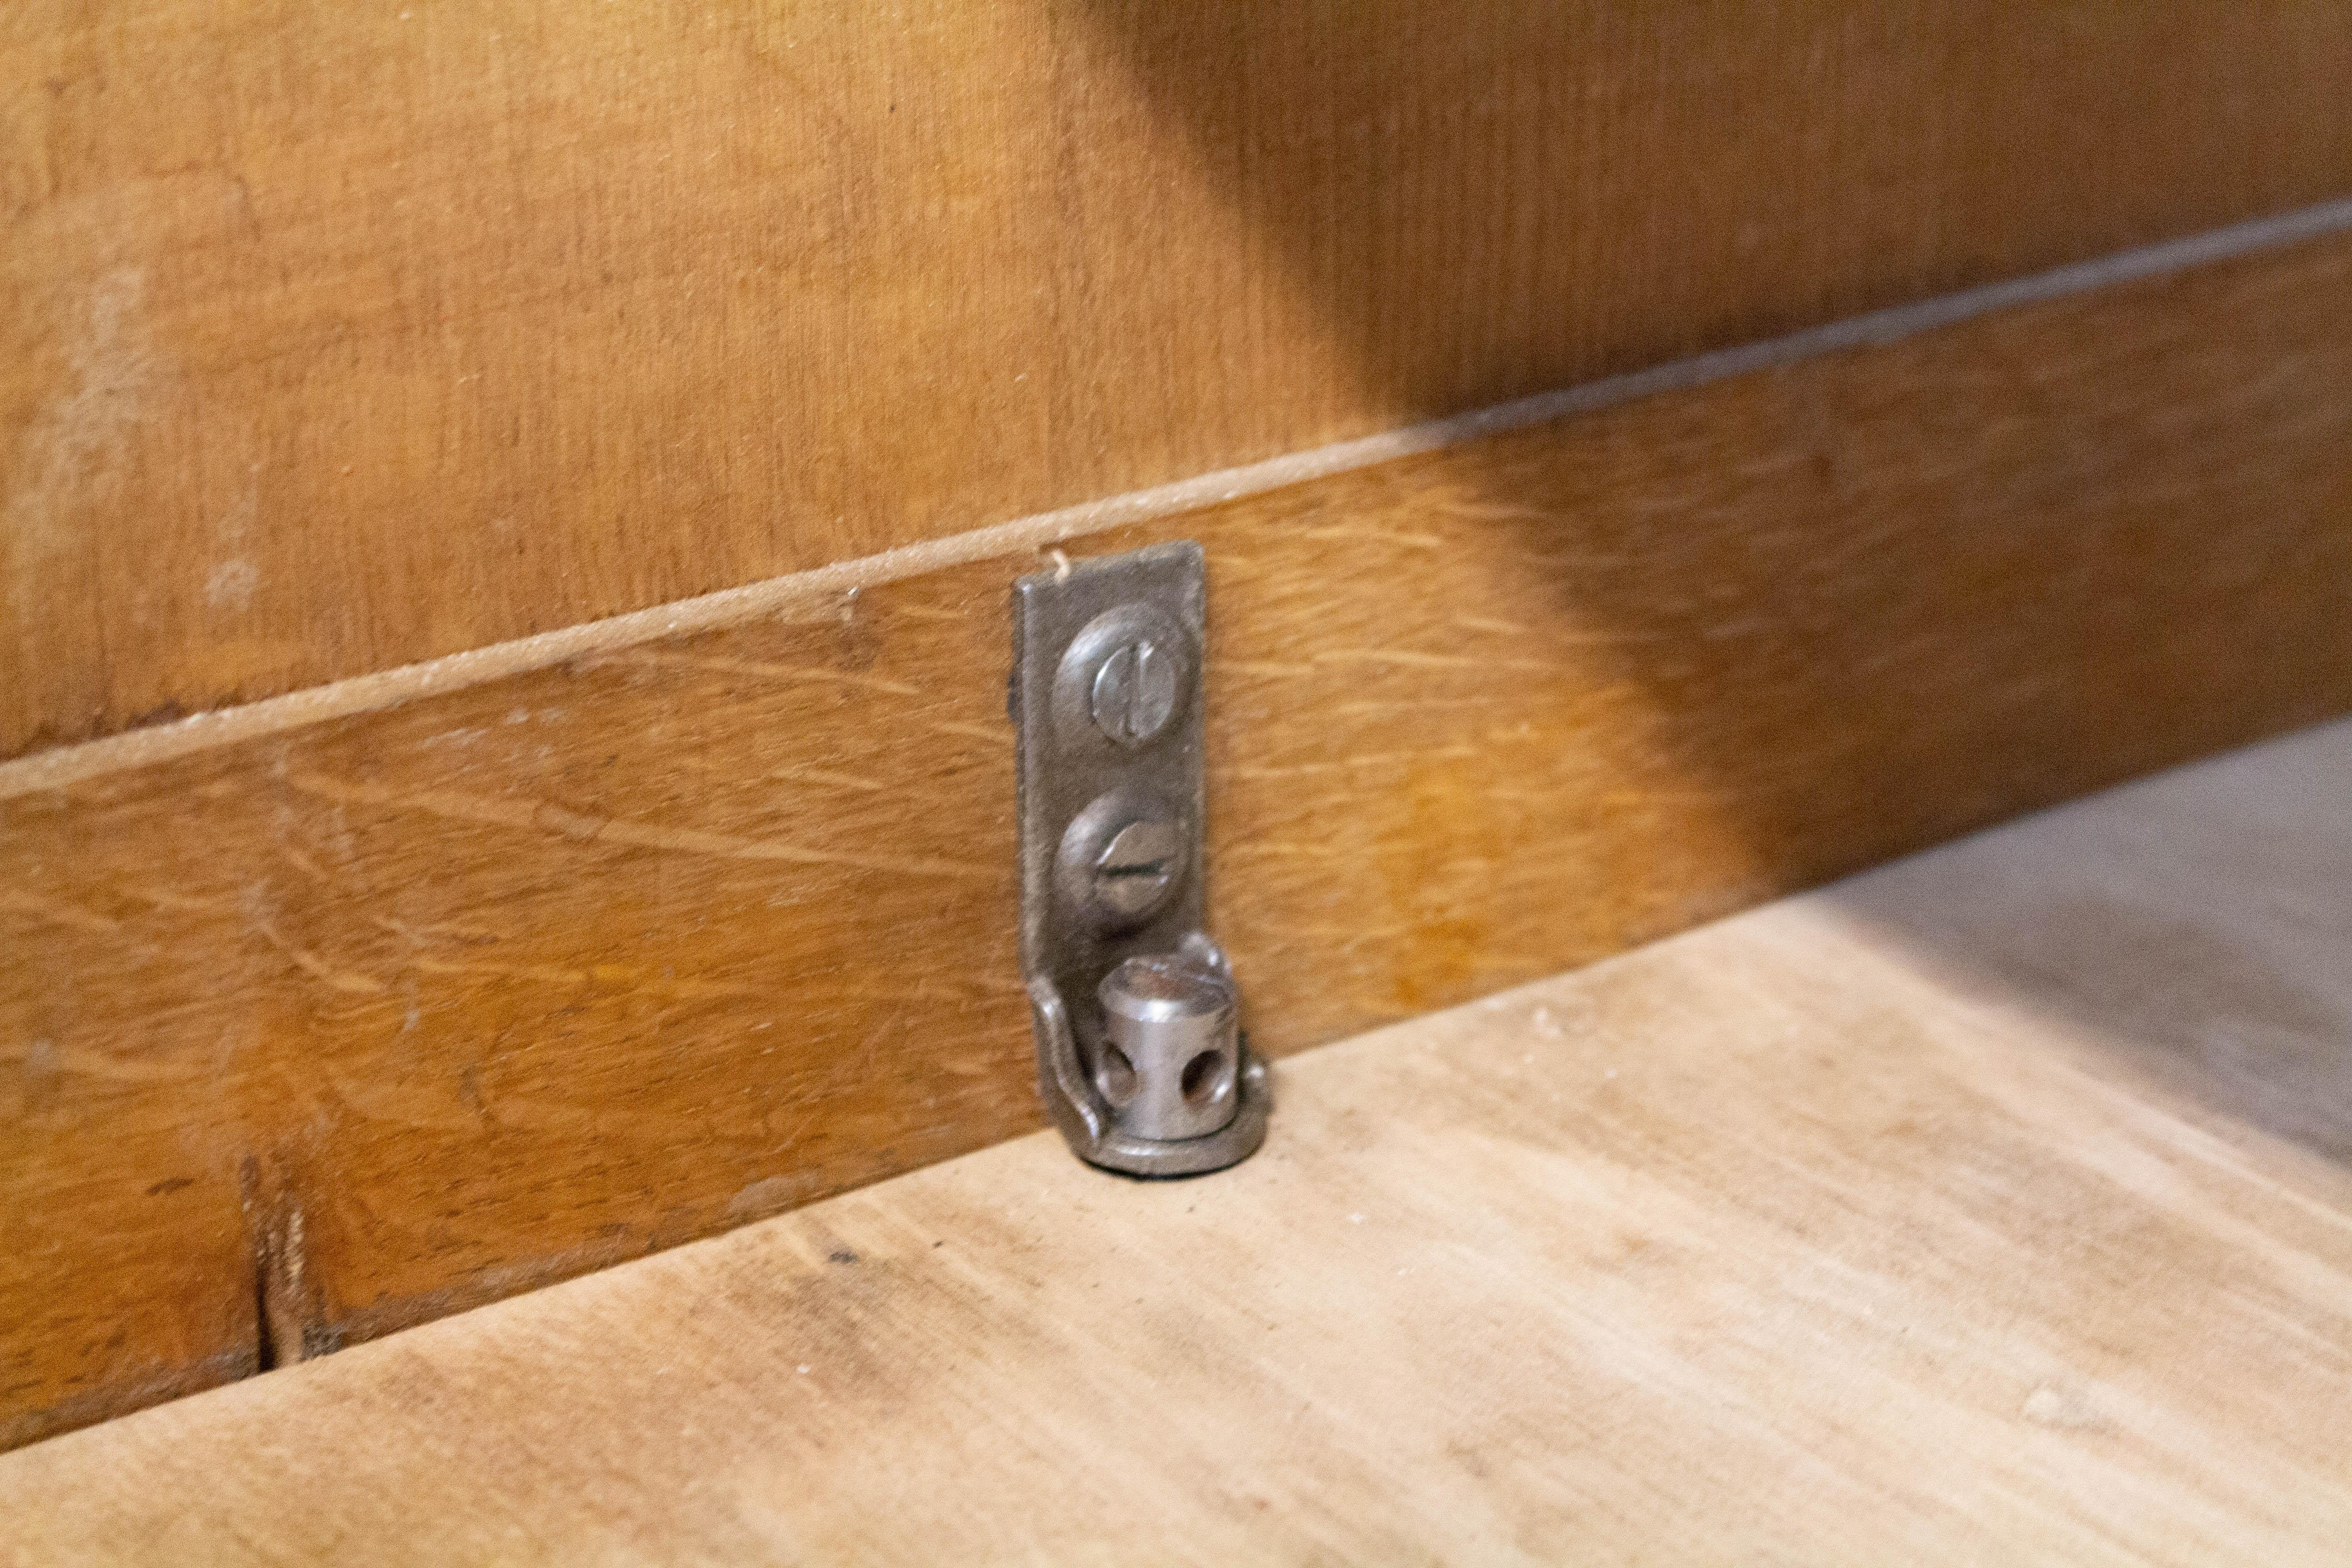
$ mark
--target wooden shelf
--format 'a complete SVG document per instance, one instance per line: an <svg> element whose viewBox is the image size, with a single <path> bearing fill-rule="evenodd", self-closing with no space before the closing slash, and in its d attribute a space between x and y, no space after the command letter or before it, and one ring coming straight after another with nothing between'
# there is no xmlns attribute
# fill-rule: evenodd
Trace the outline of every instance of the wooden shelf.
<svg viewBox="0 0 2352 1568"><path fill-rule="evenodd" d="M2352 1528L2352 724L2336 724L2124 789L1495 998L1286 1060L1271 1143L1239 1171L1200 1181L1139 1184L1078 1167L1048 1135L1008 1143L719 1237L0 1458L0 1541L36 1560L1057 1561L2326 1561Z"/></svg>

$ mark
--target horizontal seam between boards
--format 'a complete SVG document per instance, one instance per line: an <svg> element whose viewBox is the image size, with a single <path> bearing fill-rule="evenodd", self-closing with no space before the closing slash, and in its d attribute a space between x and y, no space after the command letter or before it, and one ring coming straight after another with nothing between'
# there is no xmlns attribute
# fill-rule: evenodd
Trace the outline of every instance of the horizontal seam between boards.
<svg viewBox="0 0 2352 1568"><path fill-rule="evenodd" d="M2350 197L1907 303L1501 404L888 550L730 588L275 696L0 762L0 801L156 763L212 748L366 712L671 637L721 629L793 610L820 606L851 592L975 562L1038 551L1071 539L1173 515L1669 392L1679 391L1856 348L1881 346L1990 313L2158 277L2352 229Z"/></svg>

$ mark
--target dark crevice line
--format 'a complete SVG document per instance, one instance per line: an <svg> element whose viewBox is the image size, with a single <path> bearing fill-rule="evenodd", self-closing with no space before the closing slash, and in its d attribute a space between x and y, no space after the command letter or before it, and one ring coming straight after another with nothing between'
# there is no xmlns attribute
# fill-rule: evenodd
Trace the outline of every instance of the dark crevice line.
<svg viewBox="0 0 2352 1568"><path fill-rule="evenodd" d="M255 1370L257 1373L268 1372L279 1365L278 1355L271 1323L269 1282L270 1264L268 1247L264 1245L256 1247L254 1258L254 1296L256 1353Z"/></svg>

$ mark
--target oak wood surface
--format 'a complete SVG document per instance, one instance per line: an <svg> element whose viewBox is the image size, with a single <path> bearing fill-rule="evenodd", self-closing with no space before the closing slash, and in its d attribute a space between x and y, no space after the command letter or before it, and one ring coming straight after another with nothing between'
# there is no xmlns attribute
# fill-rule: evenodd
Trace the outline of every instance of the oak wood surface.
<svg viewBox="0 0 2352 1568"><path fill-rule="evenodd" d="M0 1458L0 1561L208 1563L369 1562L1427 1562L2289 1563L2340 1562L2352 1516L2352 724L2338 724L2137 785L1447 1014L1418 1019L1283 1063L1272 1140L1251 1163L1193 1183L1131 1183L1080 1167L1049 1133L997 1147L710 1240Z"/></svg>
<svg viewBox="0 0 2352 1568"><path fill-rule="evenodd" d="M272 1358L286 1362L694 1237L1016 1134L1038 1124L1016 966L1006 591L1029 557L906 579L731 631L669 640L0 803L0 1441L22 1442ZM2352 708L2352 239L2339 238L2011 312L1334 478L1088 542L1102 552L1172 535L1202 540L1210 575L1211 923L1239 965L1254 1038L1277 1055L1575 965L2051 801Z"/></svg>
<svg viewBox="0 0 2352 1568"><path fill-rule="evenodd" d="M959 0L702 8L520 0L401 7L247 0L17 0L1 17L0 279L0 756L517 637L1158 483L2352 191L2352 25L2339 7L2227 0L2130 6L1884 0L1731 8L1615 0L1385 0L1205 8L1105 0Z"/></svg>

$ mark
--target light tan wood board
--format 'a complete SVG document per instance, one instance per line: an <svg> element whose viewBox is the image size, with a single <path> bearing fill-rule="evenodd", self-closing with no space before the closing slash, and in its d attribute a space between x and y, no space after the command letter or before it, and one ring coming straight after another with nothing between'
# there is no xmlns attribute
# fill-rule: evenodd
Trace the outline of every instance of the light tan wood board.
<svg viewBox="0 0 2352 1568"><path fill-rule="evenodd" d="M249 0L16 0L1 19L0 267L0 756L533 633L1377 430L1885 304L2352 192L2352 22L2339 7L2219 0L2132 7L1822 0L1734 13L1687 4L1396 0L1209 8L1106 0L963 0L687 8L530 0L393 6Z"/></svg>
<svg viewBox="0 0 2352 1568"><path fill-rule="evenodd" d="M0 1532L25 1563L404 1562L1420 1562L2335 1563L2352 1523L2352 725L2338 725L2135 787L1447 1015L1418 1020L1284 1064L1272 1142L1252 1163L1193 1183L1139 1184L1086 1170L1045 1135L999 1147L730 1235L0 1458Z"/></svg>
<svg viewBox="0 0 2352 1568"><path fill-rule="evenodd" d="M894 584L772 622L642 648L0 803L0 1440L26 1441L184 1386L362 1339L822 1197L1037 1126L1015 960L1006 584L1035 561L1006 559ZM2338 240L1998 317L1267 495L1095 544L1197 535L1210 562L1211 912L1247 984L1253 1037L1276 1055L1520 983L2117 779L2352 708L2352 240Z"/></svg>

